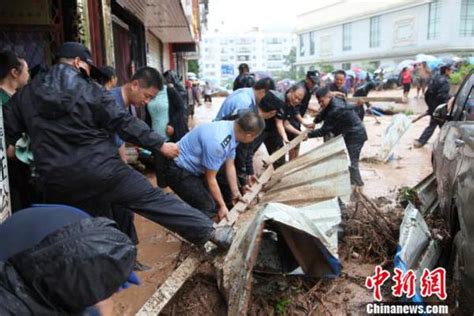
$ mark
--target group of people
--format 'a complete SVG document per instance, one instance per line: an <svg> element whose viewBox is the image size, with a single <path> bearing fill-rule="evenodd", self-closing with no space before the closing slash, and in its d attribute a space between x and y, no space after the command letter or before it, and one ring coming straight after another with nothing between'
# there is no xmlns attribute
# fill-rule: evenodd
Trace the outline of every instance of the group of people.
<svg viewBox="0 0 474 316"><path fill-rule="evenodd" d="M36 243L30 243L16 253L1 257L0 281L1 307L7 309L1 314L22 314L27 309L32 315L49 309L58 313L76 312L81 308L95 304L118 289L117 283L125 282L135 263L133 213L138 213L174 232L198 246L210 241L222 248L229 248L233 236L231 226L213 227L214 222L209 215L173 195L153 186L144 176L127 165L118 153L124 141L150 150L158 160L168 164L183 161L199 170L204 170L204 166L216 168L216 162L232 156L232 149L236 142L249 139L258 132L262 124L251 115L245 116L230 126L222 126L222 133L229 132L214 148L209 163L201 158L202 152L196 151L187 155L187 148L195 149L192 138L199 130L186 134L178 145L175 141L185 133L173 119L181 121L184 115L172 113L173 99L179 99L170 87L165 88L162 75L155 68L145 67L137 70L129 82L120 87L107 90L95 80L101 78L101 72L94 64L89 50L80 43L66 42L58 51L55 64L47 70L36 74L29 82L27 61L10 52L2 52L0 56L0 82L9 170L12 161L23 163L22 168L28 170L23 174L10 173L13 201L16 189L22 192L24 188L15 186L14 179L23 179L22 185L28 186L32 168L37 176L38 186L41 190L39 200L26 200L21 198L17 210L39 202L51 209L56 205L65 205L79 209L94 217L106 217L115 221L118 229L129 236L121 242L128 250L119 252L119 239L106 231L110 225L97 222L89 228L98 237L100 231L111 238L101 240L110 245L111 256L126 263L117 278L97 295L93 293L85 298L75 295L78 301L63 303L63 298L50 302L51 297L45 295L50 289L37 287L34 282L40 282L44 287L48 287L47 279L52 277L51 271L34 276L30 274L22 275L29 298L16 290L22 283L12 284L12 268L16 255L24 254L24 264L42 256L32 257L28 253L38 254ZM136 109L147 106L153 129L143 121L129 113L131 103ZM29 143L32 158L29 165L21 161L17 150L21 141ZM108 264L89 265L91 277L106 268L112 272L121 267L112 259ZM40 219L36 218L31 225L43 226L54 221L54 213L49 212ZM48 233L55 235L57 244L63 239L70 240L73 234L68 234L70 228L65 233L58 228ZM91 249L84 260L105 255ZM103 252L108 248L98 242L87 243L89 248L100 247ZM59 246L58 256L69 254L69 250ZM74 288L74 284L64 276L65 287ZM20 210L9 219L13 221L25 212ZM6 243L0 243L0 253L5 252ZM19 236L13 235L2 240L14 240ZM185 137L189 137L191 146L186 146ZM153 108L154 100L161 105ZM58 264L52 270L64 268ZM0 232L7 228L0 224ZM6 299L14 303L3 304Z"/></svg>
<svg viewBox="0 0 474 316"><path fill-rule="evenodd" d="M412 85L416 87L416 98L417 98L424 95L431 76L431 71L426 62L421 62L421 63L413 65L413 70L408 67L404 67L401 72L399 77L399 81L403 88L403 96L404 100L408 100L408 95Z"/></svg>
<svg viewBox="0 0 474 316"><path fill-rule="evenodd" d="M134 224L135 212L163 226L199 247L209 241L221 248L229 248L233 238L232 227L212 224L228 218L230 209L257 180L252 157L263 143L271 155L302 132L302 127L310 129L309 138L343 136L350 156L350 181L355 186L364 186L358 166L360 152L367 138L366 130L357 112L358 105L347 105L344 86L346 74L342 71L337 72L334 84L320 88L318 71L308 71L305 79L292 86L283 94L276 91L274 80L266 78L255 81L245 68L236 80L235 91L225 99L214 121L188 130L183 97L174 84L166 83L158 70L148 67L139 68L129 81L118 87L113 68L98 69L94 64L89 50L80 43L68 42L61 46L54 65L29 79L27 62L11 52L0 52L0 86L13 207L15 211L42 202L43 213L34 208L17 212L0 227L0 234L4 240L23 221L27 221L31 232L37 231L35 225L41 227L40 233L12 250L10 245L0 245L0 300L8 299L16 303L5 306L7 313L37 312L50 309L59 312L74 312L105 299L130 278L133 269L140 269L135 259L138 240ZM63 293L49 292L48 283L40 278L50 278L55 268L75 272L85 268L96 269L90 275L98 273L118 273L99 294L90 293L72 303ZM54 253L51 244L71 242L71 236L88 245L90 253L81 252L78 263L58 261L51 270L38 264L36 280L29 280L32 274L18 270L33 260L52 265L42 254ZM155 158L155 169L158 187L153 187L145 176L126 165L125 143L135 144L152 152ZM34 287L28 300L13 282L11 265L23 276L21 286ZM307 115L313 93L318 98L320 110L313 122ZM80 258L105 257L111 259L99 267L88 266ZM30 149L30 159L25 161L19 151L21 143ZM80 240L91 231L109 238ZM142 120L133 115L131 105L145 113L146 119ZM55 256L60 257L68 251L63 247L56 247ZM56 303L44 299L44 292L59 298ZM289 153L289 160L298 157L297 147ZM283 157L274 163L275 169L286 163ZM31 190L33 174L39 190ZM25 198L21 194L32 191L39 194ZM161 191L169 186L177 196ZM64 287L71 286L64 275ZM321 122L323 126L314 130L315 124ZM44 288L38 288L34 282L40 282ZM110 243L117 242L115 249Z"/></svg>

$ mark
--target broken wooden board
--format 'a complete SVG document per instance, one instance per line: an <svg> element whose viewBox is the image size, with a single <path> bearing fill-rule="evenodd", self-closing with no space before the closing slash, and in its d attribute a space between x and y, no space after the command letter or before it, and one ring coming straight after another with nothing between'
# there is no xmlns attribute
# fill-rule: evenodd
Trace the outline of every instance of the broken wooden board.
<svg viewBox="0 0 474 316"><path fill-rule="evenodd" d="M404 103L402 97L350 97L346 98L346 101L351 102L355 102L359 101L366 102L387 102Z"/></svg>
<svg viewBox="0 0 474 316"><path fill-rule="evenodd" d="M136 315L141 316L154 316L159 314L169 301L178 291L185 282L185 281L191 277L199 266L202 260L196 255L194 254L189 256L175 269L171 275L147 301L138 312Z"/></svg>
<svg viewBox="0 0 474 316"><path fill-rule="evenodd" d="M264 164L267 166L274 163L275 162L290 151L298 146L307 136L307 135L310 131L311 130L307 129L303 131L302 132L302 133L293 139L290 143L283 147L278 150L268 157L268 158L264 159Z"/></svg>
<svg viewBox="0 0 474 316"><path fill-rule="evenodd" d="M202 259L200 255L193 253L184 260L178 267L146 302L137 314L141 316L158 315L184 284L186 280L193 276L200 265ZM259 178L257 183L253 185L251 191L247 192L243 198L246 202L238 202L230 211L228 216L229 220L227 221L222 221L218 224L214 224L214 226L218 226L233 225L241 213L245 211L250 203L254 200L273 174L273 167L270 165Z"/></svg>

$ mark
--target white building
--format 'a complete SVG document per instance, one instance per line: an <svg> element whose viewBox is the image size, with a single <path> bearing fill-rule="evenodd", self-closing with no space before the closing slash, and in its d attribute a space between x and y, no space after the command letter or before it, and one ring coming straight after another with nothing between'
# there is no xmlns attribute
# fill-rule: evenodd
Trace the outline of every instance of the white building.
<svg viewBox="0 0 474 316"><path fill-rule="evenodd" d="M258 71L265 71L269 72L284 71L288 70L289 66L285 64L285 59L292 47L292 33L272 33L255 30L250 32L241 34L207 33L203 35L200 47L200 78L215 78L221 82L233 79L238 75L238 65L245 62L249 65L251 72Z"/></svg>
<svg viewBox="0 0 474 316"><path fill-rule="evenodd" d="M298 37L297 58L297 64L305 70L325 64L331 65L335 68L349 69L353 65L361 65L372 62L374 67L385 64L397 63L405 59L412 59L420 53L442 56L446 55L469 56L474 54L474 0L407 0L373 1L342 0L334 4L298 15L296 33Z"/></svg>

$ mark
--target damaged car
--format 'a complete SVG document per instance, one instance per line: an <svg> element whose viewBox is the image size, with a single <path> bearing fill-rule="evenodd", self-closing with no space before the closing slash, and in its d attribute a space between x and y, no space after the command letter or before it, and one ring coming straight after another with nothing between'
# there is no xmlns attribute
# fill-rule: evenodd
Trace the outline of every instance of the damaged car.
<svg viewBox="0 0 474 316"><path fill-rule="evenodd" d="M434 116L445 122L442 127L438 138L435 143L433 151L433 162L437 183L437 190L439 202L439 209L446 220L449 231L453 239L450 259L452 271L454 288L458 289L457 302L460 309L470 314L474 313L474 182L474 72L472 71L464 81L454 99L446 105L441 105L434 111Z"/></svg>

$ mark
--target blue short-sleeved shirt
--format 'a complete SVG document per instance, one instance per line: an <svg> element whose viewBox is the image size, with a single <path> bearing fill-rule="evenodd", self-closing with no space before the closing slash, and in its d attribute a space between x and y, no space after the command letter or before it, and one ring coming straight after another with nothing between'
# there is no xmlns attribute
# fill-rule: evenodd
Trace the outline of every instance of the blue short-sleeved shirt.
<svg viewBox="0 0 474 316"><path fill-rule="evenodd" d="M117 87L112 89L111 88L110 92L115 100L116 102L116 104L120 109L125 110L126 106L121 92L121 87ZM118 136L120 135L116 134L114 136L114 141L117 147L120 147L125 142Z"/></svg>
<svg viewBox="0 0 474 316"><path fill-rule="evenodd" d="M224 117L237 114L240 110L249 110L247 109L255 110L257 106L256 103L255 96L253 88L242 88L235 91L225 99L217 115L216 116L215 121L222 120Z"/></svg>
<svg viewBox="0 0 474 316"><path fill-rule="evenodd" d="M204 174L206 170L218 171L225 161L229 159L235 159L235 151L238 144L235 139L234 126L234 121L218 121L198 126L183 137L178 143L180 150L179 156L175 159L175 163L180 167L197 176Z"/></svg>

